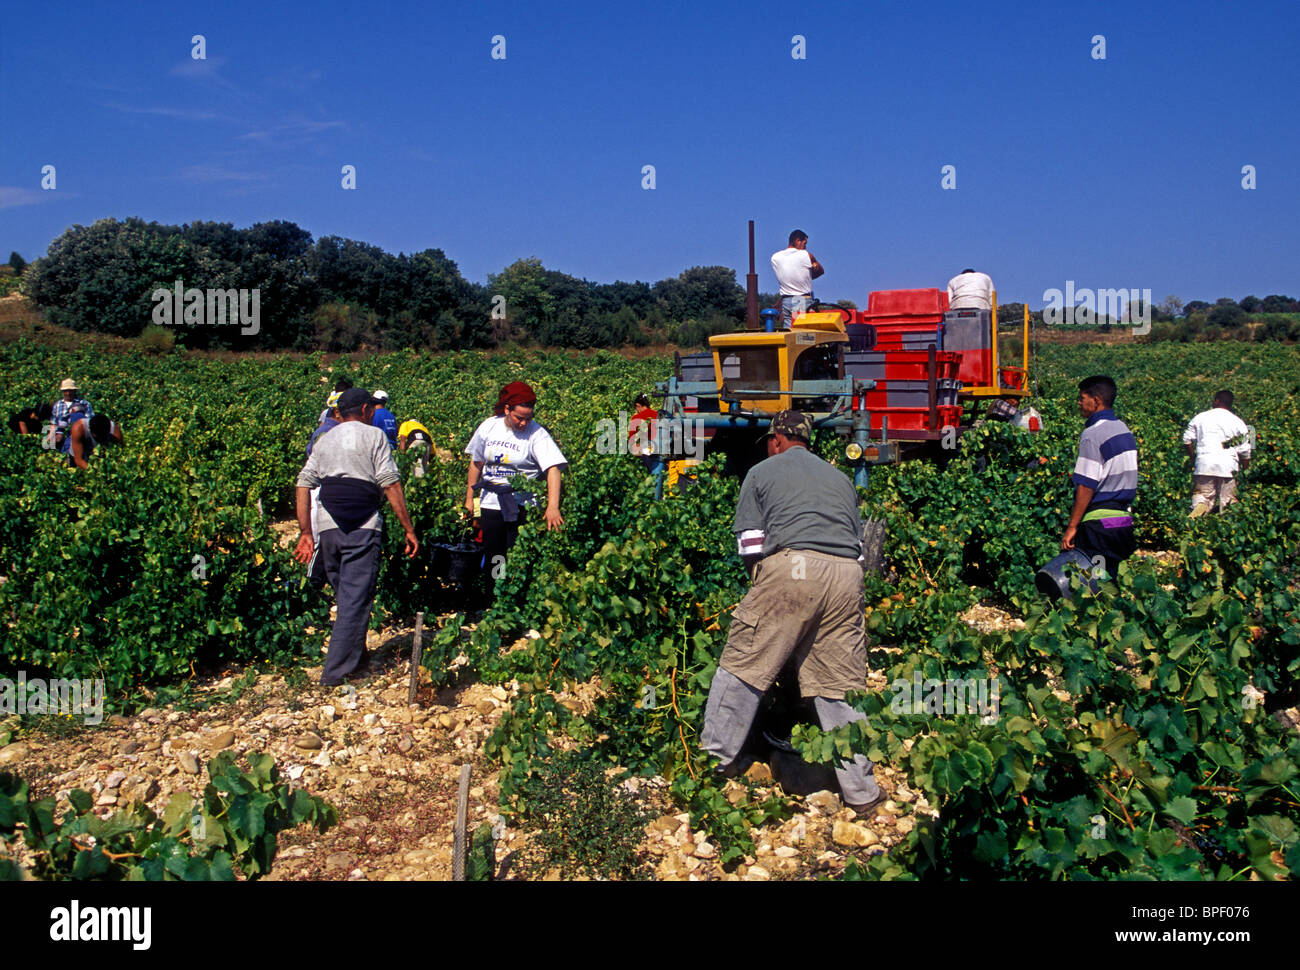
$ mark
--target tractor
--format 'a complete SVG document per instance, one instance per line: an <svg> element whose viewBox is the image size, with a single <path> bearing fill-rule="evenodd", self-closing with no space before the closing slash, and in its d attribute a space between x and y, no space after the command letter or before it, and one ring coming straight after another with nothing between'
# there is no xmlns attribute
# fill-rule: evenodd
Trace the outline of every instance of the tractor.
<svg viewBox="0 0 1300 970"><path fill-rule="evenodd" d="M925 456L941 458L954 453L959 439L989 405L987 416L1038 430L1037 412L1020 407L1028 395L1029 312L1026 306L1018 340L1020 353L1006 362L999 355L996 293L990 310L949 309L946 289L885 290L870 292L866 311L822 304L793 317L790 330L776 330L771 316L760 330L752 221L750 222L746 330L710 337L708 352L675 356L674 376L656 388L663 401L657 452L661 491L665 473L680 470L680 450L664 447L670 437L694 436L692 454L726 453L728 471L742 476L764 456L758 440L779 410L794 409L810 414L815 428L829 428L844 438L855 484L867 487L869 466Z"/></svg>

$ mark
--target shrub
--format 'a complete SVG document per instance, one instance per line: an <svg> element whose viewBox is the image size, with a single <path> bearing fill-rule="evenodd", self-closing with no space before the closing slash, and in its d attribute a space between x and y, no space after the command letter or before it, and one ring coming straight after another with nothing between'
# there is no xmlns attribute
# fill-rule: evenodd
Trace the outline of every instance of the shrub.
<svg viewBox="0 0 1300 970"><path fill-rule="evenodd" d="M537 773L520 790L526 806L524 817L533 832L527 864L537 876L557 867L562 876L584 875L598 877L633 879L646 877L644 864L636 856L648 818L629 793L611 783L604 766L587 753L563 753L542 764Z"/></svg>
<svg viewBox="0 0 1300 970"><path fill-rule="evenodd" d="M156 325L148 325L140 335L139 342L141 349L147 353L156 354L169 352L175 347L176 341L175 331L169 328Z"/></svg>

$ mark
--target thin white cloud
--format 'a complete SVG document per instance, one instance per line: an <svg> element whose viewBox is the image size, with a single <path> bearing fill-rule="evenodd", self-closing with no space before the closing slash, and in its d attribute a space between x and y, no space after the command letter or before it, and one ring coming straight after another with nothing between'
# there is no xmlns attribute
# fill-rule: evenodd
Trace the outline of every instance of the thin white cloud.
<svg viewBox="0 0 1300 970"><path fill-rule="evenodd" d="M224 166L212 164L186 166L171 178L189 183L206 184L225 182L241 183L263 181L270 176L264 172L232 169Z"/></svg>
<svg viewBox="0 0 1300 970"><path fill-rule="evenodd" d="M71 193L61 193L57 190L42 190L16 186L0 186L0 209L4 209L37 204L54 200L59 197L66 198L72 197Z"/></svg>
<svg viewBox="0 0 1300 970"><path fill-rule="evenodd" d="M195 121L216 121L228 123L238 123L236 118L209 111L164 107L147 107L127 105L114 102L108 102L101 105L110 109L126 113L153 115Z"/></svg>
<svg viewBox="0 0 1300 970"><path fill-rule="evenodd" d="M306 121L298 120L259 130L251 131L237 137L241 140L258 141L275 140L313 135L324 131L348 127L343 121Z"/></svg>
<svg viewBox="0 0 1300 970"><path fill-rule="evenodd" d="M216 56L197 60L191 58L174 65L169 71L170 76L199 78L210 77L215 77L220 68L225 62L225 57Z"/></svg>

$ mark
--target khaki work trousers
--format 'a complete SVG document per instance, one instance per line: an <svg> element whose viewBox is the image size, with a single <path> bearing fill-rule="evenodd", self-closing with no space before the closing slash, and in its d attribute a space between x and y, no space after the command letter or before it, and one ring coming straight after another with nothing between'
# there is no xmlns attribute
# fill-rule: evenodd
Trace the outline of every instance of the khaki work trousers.
<svg viewBox="0 0 1300 970"><path fill-rule="evenodd" d="M1214 511L1217 502L1218 511L1222 511L1236 500L1236 483L1234 478L1208 475L1193 475L1192 514L1198 516ZM1198 505L1203 507L1198 511Z"/></svg>

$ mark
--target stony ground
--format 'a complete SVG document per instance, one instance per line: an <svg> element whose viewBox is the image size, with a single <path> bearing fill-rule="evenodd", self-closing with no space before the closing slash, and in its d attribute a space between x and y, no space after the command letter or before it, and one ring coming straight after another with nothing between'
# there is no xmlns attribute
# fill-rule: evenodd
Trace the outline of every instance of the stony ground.
<svg viewBox="0 0 1300 970"><path fill-rule="evenodd" d="M323 834L305 827L282 834L271 880L449 880L459 767L471 763L470 830L484 821L495 823L497 879L525 878L517 863L529 833L505 824L498 814L495 772L482 758L482 744L510 701L511 687L470 683L434 692L425 670L416 703L407 705L411 629L370 632L371 674L341 689L319 686L320 667L248 677L237 671L209 679L184 706L148 708L130 717L110 716L102 725L62 735L57 726L26 732L0 750L0 767L26 777L36 796L55 795L61 802L74 787L93 793L96 813L106 817L130 802L143 802L160 814L174 791L200 795L207 778L205 763L219 751L271 753L284 779L333 804L341 824ZM900 841L915 823L916 813L932 811L892 768L877 765L876 777L890 797L870 821L855 820L836 794L826 790L809 796L792 819L754 832L757 853L729 874L717 861L718 851L667 799L664 779L633 779L624 783L651 817L639 853L653 878L749 880L801 878L838 873L850 856L881 851ZM727 795L734 803L750 786L759 797L776 790L769 768L760 762L750 768L746 782L728 782ZM560 702L581 710L600 687L596 682L556 696ZM557 878L559 873L531 871L533 878Z"/></svg>
<svg viewBox="0 0 1300 970"><path fill-rule="evenodd" d="M271 753L288 782L328 801L337 809L340 825L323 834L305 827L282 834L271 880L449 880L459 769L471 763L470 830L487 820L495 825L497 879L558 878L558 873L520 867L530 834L506 824L499 815L495 770L483 757L482 745L514 695L513 685L495 686L469 682L435 692L424 669L415 704L407 704L413 629L394 628L368 634L371 673L342 689L319 686L320 667L249 676L235 670L203 681L183 706L148 708L130 717L112 716L97 728L60 728L56 718L0 747L0 768L25 776L37 797L55 795L62 801L74 787L94 793L97 813L106 817L129 802L144 802L159 814L174 791L199 796L207 779L204 764L219 751ZM870 820L856 820L831 790L799 799L794 817L753 832L757 851L732 872L723 871L716 848L668 799L663 778L631 779L624 784L651 818L638 851L647 872L660 880L796 880L837 874L850 858L888 850L934 809L889 765L876 765L876 777L888 797ZM735 804L747 793L760 797L776 790L769 766L757 762L742 781L728 782L725 795ZM1015 629L1024 622L995 607L975 605L961 617L983 631ZM577 712L588 708L601 685L596 681L555 696ZM1278 714L1291 728L1300 725L1300 713L1293 710ZM869 677L870 689L888 690L883 674Z"/></svg>

